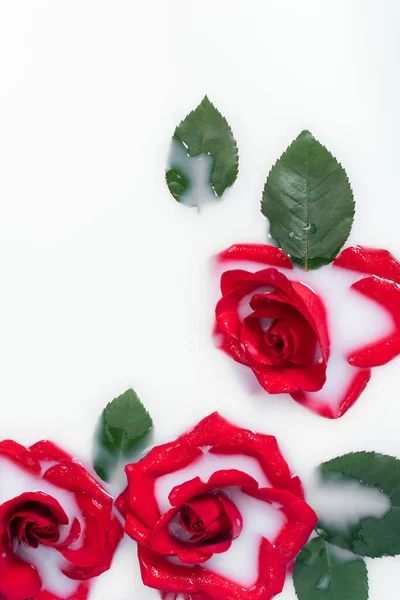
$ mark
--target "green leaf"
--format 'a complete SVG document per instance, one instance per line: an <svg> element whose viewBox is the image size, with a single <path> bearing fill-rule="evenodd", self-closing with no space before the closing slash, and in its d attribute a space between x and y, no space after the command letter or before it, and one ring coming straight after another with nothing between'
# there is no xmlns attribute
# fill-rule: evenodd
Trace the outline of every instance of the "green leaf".
<svg viewBox="0 0 400 600"><path fill-rule="evenodd" d="M171 169L166 172L166 181L170 191L174 198L175 198L178 202L190 185L189 180L181 170L175 167L175 169Z"/></svg>
<svg viewBox="0 0 400 600"><path fill-rule="evenodd" d="M315 538L308 543L299 555L296 561L293 573L294 586L299 600L368 600L368 578L366 564L362 559L353 555L343 556L325 541L320 538Z"/></svg>
<svg viewBox="0 0 400 600"><path fill-rule="evenodd" d="M203 155L211 156L212 162L211 171L205 184L212 187L213 195L222 196L225 190L235 182L238 174L238 152L237 145L230 127L226 120L206 96L197 108L187 115L175 130L173 142L183 145L187 157L195 157ZM178 150L172 144L171 151L170 164L166 174L166 180L170 191L176 200L183 201L186 192L190 192L193 177L192 168L198 168L189 165L180 155Z"/></svg>
<svg viewBox="0 0 400 600"><path fill-rule="evenodd" d="M140 442L152 428L152 419L136 394L132 389L128 389L125 393L116 398L106 406L101 416L96 437L96 445L94 463L95 472L106 482L117 465L119 460L129 458Z"/></svg>
<svg viewBox="0 0 400 600"><path fill-rule="evenodd" d="M352 191L345 171L341 165L323 145L316 140L310 132L304 130L292 143L270 171L264 188L261 211L270 221L270 235L285 252L290 255L292 260L305 270L316 268L332 261L348 238L353 222L355 206Z"/></svg>
<svg viewBox="0 0 400 600"><path fill-rule="evenodd" d="M330 542L342 548L346 548L359 555L371 557L394 556L400 553L400 460L393 457L371 452L355 452L336 458L321 465L321 473L323 480L336 479L338 475L348 478L355 479L367 486L375 487L388 496L391 503L391 509L381 519L373 517L364 518L344 532L326 523L322 520L318 523L318 533Z"/></svg>

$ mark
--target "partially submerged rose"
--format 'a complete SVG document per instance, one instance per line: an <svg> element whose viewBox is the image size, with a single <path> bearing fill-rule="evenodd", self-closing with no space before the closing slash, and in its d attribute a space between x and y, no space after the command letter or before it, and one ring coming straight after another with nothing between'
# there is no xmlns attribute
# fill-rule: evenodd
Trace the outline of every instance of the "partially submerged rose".
<svg viewBox="0 0 400 600"><path fill-rule="evenodd" d="M125 519L125 530L138 544L138 553L143 583L161 591L162 598L192 598L198 600L269 600L282 590L287 567L306 543L317 520L315 513L305 502L301 484L298 478L292 475L273 436L259 434L232 425L214 412L202 421L192 430L170 443L155 447L140 461L126 467L128 486L117 501L117 506Z"/></svg>
<svg viewBox="0 0 400 600"><path fill-rule="evenodd" d="M341 417L357 399L369 380L372 367L384 364L400 353L400 265L387 251L368 249L356 246L345 249L335 260L333 264L314 271L305 272L294 268L288 256L277 248L267 245L239 244L230 247L217 256L217 264L221 274L221 297L216 306L216 337L218 346L238 362L252 369L261 386L269 393L289 393L296 400L325 417L336 418Z"/></svg>
<svg viewBox="0 0 400 600"><path fill-rule="evenodd" d="M50 441L42 441L26 448L11 440L0 441L0 478L1 482L0 527L0 598L6 600L84 600L88 597L90 580L109 569L114 552L122 536L122 528L113 513L113 500L82 466Z"/></svg>

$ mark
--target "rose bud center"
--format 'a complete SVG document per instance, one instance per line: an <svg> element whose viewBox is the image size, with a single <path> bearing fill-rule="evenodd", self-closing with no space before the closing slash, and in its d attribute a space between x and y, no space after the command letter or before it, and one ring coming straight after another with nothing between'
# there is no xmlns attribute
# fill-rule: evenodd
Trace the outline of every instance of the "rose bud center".
<svg viewBox="0 0 400 600"><path fill-rule="evenodd" d="M293 339L290 331L282 320L275 320L273 323L265 333L265 343L277 361L282 361L290 359L293 354Z"/></svg>
<svg viewBox="0 0 400 600"><path fill-rule="evenodd" d="M220 492L208 493L193 499L182 506L180 513L180 523L184 531L188 537L187 541L195 543L202 542L218 542L235 539L240 534L242 527L242 519L240 513L232 501Z"/></svg>
<svg viewBox="0 0 400 600"><path fill-rule="evenodd" d="M28 502L15 511L11 516L8 523L8 530L10 541L16 540L19 542L23 542L29 546L36 548L41 543L47 545L51 545L58 542L60 535L57 520L50 509L41 503L33 502Z"/></svg>

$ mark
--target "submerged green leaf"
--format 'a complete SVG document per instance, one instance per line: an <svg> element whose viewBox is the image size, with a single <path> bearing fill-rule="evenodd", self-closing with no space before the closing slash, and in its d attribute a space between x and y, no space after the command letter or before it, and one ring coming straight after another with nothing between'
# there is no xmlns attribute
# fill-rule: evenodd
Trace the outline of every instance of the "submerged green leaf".
<svg viewBox="0 0 400 600"><path fill-rule="evenodd" d="M186 193L190 193L193 182L192 169L200 168L200 165L189 166L190 157L199 157L203 155L211 157L212 161L211 171L203 185L208 185L212 188L214 196L222 196L225 190L235 182L238 172L238 154L237 145L230 127L226 120L206 96L197 108L187 115L175 130L173 141L182 145L185 150L187 160L182 160L174 150L173 145L166 177L167 184L171 193L177 201L184 201Z"/></svg>
<svg viewBox="0 0 400 600"><path fill-rule="evenodd" d="M382 518L370 517L364 518L344 532L320 519L318 526L318 533L331 543L360 555L371 557L394 556L400 554L400 460L393 457L371 452L355 452L336 458L321 465L321 474L324 480L335 479L339 475L348 478L357 480L366 486L375 487L388 496L391 503L391 509Z"/></svg>
<svg viewBox="0 0 400 600"><path fill-rule="evenodd" d="M94 467L98 475L104 480L108 480L112 471L117 465L119 460L129 458L139 442L152 430L152 419L136 394L132 389L128 389L125 393L116 398L106 406L101 416L96 438L96 443Z"/></svg>
<svg viewBox="0 0 400 600"><path fill-rule="evenodd" d="M170 191L174 198L179 201L189 186L190 184L188 179L182 171L175 167L175 169L171 169L166 172L166 181Z"/></svg>
<svg viewBox="0 0 400 600"><path fill-rule="evenodd" d="M291 256L292 260L305 270L316 268L333 260L349 236L353 221L355 207L352 191L345 171L341 165L323 145L315 139L309 131L303 131L292 143L272 168L269 174L263 191L262 212L268 218L270 225L270 233L281 249Z"/></svg>
<svg viewBox="0 0 400 600"><path fill-rule="evenodd" d="M314 538L307 544L297 558L293 573L294 587L299 600L368 600L368 578L366 564L362 559L348 553L341 554L324 540L320 538Z"/></svg>

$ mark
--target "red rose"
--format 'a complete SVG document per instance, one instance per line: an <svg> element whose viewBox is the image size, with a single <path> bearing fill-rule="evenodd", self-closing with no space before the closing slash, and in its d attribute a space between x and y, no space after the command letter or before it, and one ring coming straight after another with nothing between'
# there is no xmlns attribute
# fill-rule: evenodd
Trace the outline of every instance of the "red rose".
<svg viewBox="0 0 400 600"><path fill-rule="evenodd" d="M307 272L294 268L288 256L280 250L270 245L240 244L229 247L217 257L217 267L224 270L221 276L221 297L216 307L216 336L220 348L237 361L251 368L263 388L270 393L290 393L295 400L321 415L330 418L337 418L343 415L359 396L369 380L372 367L384 364L400 353L400 265L386 250L373 250L355 246L345 249L331 265Z"/></svg>
<svg viewBox="0 0 400 600"><path fill-rule="evenodd" d="M113 500L81 465L73 460L70 456L50 442L42 441L35 444L28 449L10 440L0 441L0 598L6 600L87 600L89 589L89 581L109 568L115 550L122 536L122 528L112 511Z"/></svg>
<svg viewBox="0 0 400 600"><path fill-rule="evenodd" d="M191 431L181 436L174 442L155 447L139 462L126 466L128 486L117 501L117 506L125 519L125 532L138 542L138 553L143 581L147 585L161 591L163 599L228 600L268 600L282 590L287 566L295 557L307 541L317 519L315 512L305 503L300 480L291 474L274 437L234 427L215 412L203 420Z"/></svg>

